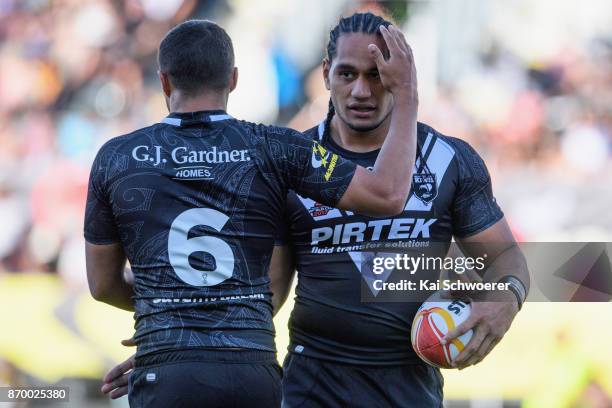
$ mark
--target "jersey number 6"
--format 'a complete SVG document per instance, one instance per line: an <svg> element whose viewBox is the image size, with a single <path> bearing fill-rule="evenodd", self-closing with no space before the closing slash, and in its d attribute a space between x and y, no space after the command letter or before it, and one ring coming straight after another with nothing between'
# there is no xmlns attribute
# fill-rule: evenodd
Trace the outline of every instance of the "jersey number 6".
<svg viewBox="0 0 612 408"><path fill-rule="evenodd" d="M182 212L173 222L170 229L168 240L168 247L169 261L178 277L186 283L193 286L211 286L216 285L232 277L234 266L234 257L231 247L221 239L213 236L201 236L188 238L189 231L196 226L208 226L219 232L230 218L217 210L206 208L194 208ZM211 271L203 271L192 267L189 261L189 256L195 252L204 252L213 256L217 267Z"/></svg>

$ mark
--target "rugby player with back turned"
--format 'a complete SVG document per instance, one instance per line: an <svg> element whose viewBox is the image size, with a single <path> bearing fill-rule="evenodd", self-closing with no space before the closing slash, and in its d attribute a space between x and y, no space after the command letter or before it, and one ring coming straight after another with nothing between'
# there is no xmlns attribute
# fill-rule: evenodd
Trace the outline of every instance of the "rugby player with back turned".
<svg viewBox="0 0 612 408"><path fill-rule="evenodd" d="M389 50L385 58L377 45L365 45L380 74L381 83L395 98L388 134L376 163L371 170L353 164L293 130L238 121L225 112L229 94L236 86L238 77L231 41L223 29L210 21L196 20L180 24L167 34L159 46L159 76L170 114L159 123L110 140L98 152L91 171L85 220L87 272L93 298L135 312L136 368L130 377L129 396L130 406L156 407L227 406L280 406L280 373L275 358L272 306L267 271L275 236L289 189L326 205L382 216L401 212L410 188L410 182L416 147L416 82L412 54L402 34L394 26L379 29ZM134 288L123 280L123 270L127 258L134 274Z"/></svg>

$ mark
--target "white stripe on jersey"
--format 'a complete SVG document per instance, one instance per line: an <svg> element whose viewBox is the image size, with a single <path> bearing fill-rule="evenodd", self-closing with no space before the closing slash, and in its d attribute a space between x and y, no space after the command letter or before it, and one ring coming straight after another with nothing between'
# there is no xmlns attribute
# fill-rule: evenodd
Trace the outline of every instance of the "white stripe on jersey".
<svg viewBox="0 0 612 408"><path fill-rule="evenodd" d="M421 157L426 152L433 137L432 133L428 132L426 139L423 146L421 150ZM416 173L420 165L420 157L416 157L414 171Z"/></svg>
<svg viewBox="0 0 612 408"><path fill-rule="evenodd" d="M220 115L211 115L209 116L209 120L212 122L220 121L233 118L230 115L226 114L222 114Z"/></svg>
<svg viewBox="0 0 612 408"><path fill-rule="evenodd" d="M181 119L177 118L171 118L167 117L162 120L162 123L164 123L175 126L180 126L181 124Z"/></svg>
<svg viewBox="0 0 612 408"><path fill-rule="evenodd" d="M221 114L219 115L211 115L209 116L207 121L213 122L220 121L233 118L230 115L226 114ZM167 124L179 127L182 123L182 120L179 118L174 118L166 117L160 122Z"/></svg>
<svg viewBox="0 0 612 408"><path fill-rule="evenodd" d="M439 190L441 182L455 154L455 150L447 143L438 137L429 156L426 160L427 165L430 171L436 175L436 182L438 190ZM409 198L404 210L421 211L431 211L432 203L425 204L413 194ZM416 173L418 168L415 163L414 173ZM428 136L428 140L431 136L431 132ZM425 152L425 145L423 150Z"/></svg>
<svg viewBox="0 0 612 408"><path fill-rule="evenodd" d="M325 125L325 121L323 121L319 123L318 128L318 137L320 142L321 142L323 141L323 137Z"/></svg>

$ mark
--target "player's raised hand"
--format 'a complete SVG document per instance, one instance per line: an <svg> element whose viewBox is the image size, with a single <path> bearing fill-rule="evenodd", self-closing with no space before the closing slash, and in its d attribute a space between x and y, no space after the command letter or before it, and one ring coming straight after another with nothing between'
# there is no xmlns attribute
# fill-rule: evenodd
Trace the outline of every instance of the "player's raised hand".
<svg viewBox="0 0 612 408"><path fill-rule="evenodd" d="M411 102L418 102L416 71L412 51L403 34L397 27L391 25L387 28L381 25L379 29L389 51L389 58L385 59L382 52L379 47L374 44L369 44L368 48L372 56L376 63L382 84L387 90L396 96L400 94L409 98Z"/></svg>
<svg viewBox="0 0 612 408"><path fill-rule="evenodd" d="M132 369L135 367L135 355L131 355L128 359L114 367L106 374L103 380L104 383L101 388L102 393L109 395L113 399L120 398L128 393L128 379ZM135 342L133 338L121 341L122 345L130 347L131 346L135 346Z"/></svg>

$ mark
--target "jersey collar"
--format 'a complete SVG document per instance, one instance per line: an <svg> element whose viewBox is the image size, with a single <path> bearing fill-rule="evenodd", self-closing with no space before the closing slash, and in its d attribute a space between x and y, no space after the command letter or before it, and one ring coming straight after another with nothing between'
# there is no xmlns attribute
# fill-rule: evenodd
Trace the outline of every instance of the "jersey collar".
<svg viewBox="0 0 612 408"><path fill-rule="evenodd" d="M170 114L160 122L174 126L181 127L193 125L199 125L211 122L224 121L222 120L232 119L232 116L228 114L223 110L207 110L209 111L187 112L174 112Z"/></svg>
<svg viewBox="0 0 612 408"><path fill-rule="evenodd" d="M339 154L343 157L353 160L361 160L376 159L380 151L380 148L372 151L366 152L356 152L345 149L337 144L329 134L324 140L325 121L321 121L317 127L317 133L318 141L326 147L330 148L335 152Z"/></svg>

